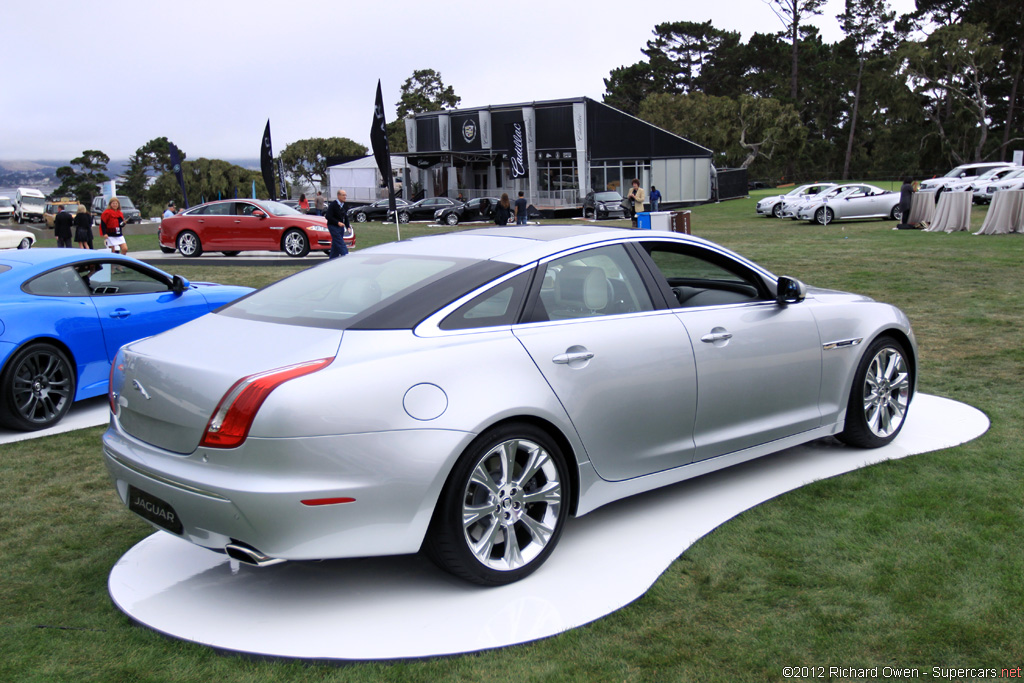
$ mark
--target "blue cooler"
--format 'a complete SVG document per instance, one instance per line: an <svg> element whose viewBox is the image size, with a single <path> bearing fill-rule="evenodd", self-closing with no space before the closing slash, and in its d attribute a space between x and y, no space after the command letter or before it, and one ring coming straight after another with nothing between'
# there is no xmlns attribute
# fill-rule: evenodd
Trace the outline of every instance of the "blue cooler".
<svg viewBox="0 0 1024 683"><path fill-rule="evenodd" d="M649 230L652 228L651 223L651 214L648 212L639 212L636 214L637 218L637 225L638 229L642 229Z"/></svg>

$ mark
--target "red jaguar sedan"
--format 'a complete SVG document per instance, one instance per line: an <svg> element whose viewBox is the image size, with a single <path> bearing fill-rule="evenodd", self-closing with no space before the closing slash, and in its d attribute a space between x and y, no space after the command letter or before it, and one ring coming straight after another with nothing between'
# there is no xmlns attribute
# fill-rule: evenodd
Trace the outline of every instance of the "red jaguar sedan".
<svg viewBox="0 0 1024 683"><path fill-rule="evenodd" d="M218 251L232 256L244 251L282 251L293 257L304 257L312 250L330 252L331 237L323 217L307 215L277 201L246 199L231 199L205 203L163 220L158 231L161 250L169 254L176 250L186 257L198 257L205 251ZM345 234L345 245L352 250L355 246L355 234L349 228Z"/></svg>

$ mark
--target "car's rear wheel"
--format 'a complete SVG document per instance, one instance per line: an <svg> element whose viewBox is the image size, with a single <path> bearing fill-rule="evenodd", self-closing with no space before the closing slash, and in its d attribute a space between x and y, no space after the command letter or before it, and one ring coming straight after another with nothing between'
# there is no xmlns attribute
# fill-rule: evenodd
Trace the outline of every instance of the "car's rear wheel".
<svg viewBox="0 0 1024 683"><path fill-rule="evenodd" d="M847 445L864 448L874 448L886 445L896 437L904 424L912 393L912 380L906 351L901 343L890 337L881 337L873 342L866 350L856 372L847 408L844 431L836 436Z"/></svg>
<svg viewBox="0 0 1024 683"><path fill-rule="evenodd" d="M0 422L9 428L25 431L40 430L56 424L67 414L74 400L76 388L76 376L71 362L65 352L56 346L48 343L35 343L22 348L12 356L0 379Z"/></svg>
<svg viewBox="0 0 1024 683"><path fill-rule="evenodd" d="M441 495L425 544L425 552L440 567L465 580L482 585L501 585L520 580L535 571L550 556L561 534L568 512L569 488L565 459L559 447L543 430L525 423L510 423L484 433L471 444L457 462Z"/></svg>
<svg viewBox="0 0 1024 683"><path fill-rule="evenodd" d="M400 211L398 214L398 219L400 223L408 223L410 220L410 214L406 211Z"/></svg>
<svg viewBox="0 0 1024 683"><path fill-rule="evenodd" d="M831 208L821 207L815 213L815 222L823 225L832 222L834 218L834 213Z"/></svg>
<svg viewBox="0 0 1024 683"><path fill-rule="evenodd" d="M892 210L890 214L890 219L898 221L901 221L902 217L902 209L900 205L896 205Z"/></svg>
<svg viewBox="0 0 1024 683"><path fill-rule="evenodd" d="M200 256L203 252L202 244L197 235L190 231L184 231L178 235L176 243L178 251L185 257L191 258Z"/></svg>
<svg viewBox="0 0 1024 683"><path fill-rule="evenodd" d="M357 212L354 216L357 222L362 223L366 222L368 220L367 216L365 212Z"/></svg>
<svg viewBox="0 0 1024 683"><path fill-rule="evenodd" d="M781 218L782 207L781 203L777 203L772 209L771 214L774 218Z"/></svg>
<svg viewBox="0 0 1024 683"><path fill-rule="evenodd" d="M459 216L454 213L449 213L445 218L445 223L450 226L456 226L459 222Z"/></svg>
<svg viewBox="0 0 1024 683"><path fill-rule="evenodd" d="M20 242L17 249L29 249L32 245L32 241L28 237L24 237Z"/></svg>
<svg viewBox="0 0 1024 683"><path fill-rule="evenodd" d="M299 230L292 230L286 232L282 239L282 247L286 254L292 257L305 257L309 252L309 241L305 234Z"/></svg>

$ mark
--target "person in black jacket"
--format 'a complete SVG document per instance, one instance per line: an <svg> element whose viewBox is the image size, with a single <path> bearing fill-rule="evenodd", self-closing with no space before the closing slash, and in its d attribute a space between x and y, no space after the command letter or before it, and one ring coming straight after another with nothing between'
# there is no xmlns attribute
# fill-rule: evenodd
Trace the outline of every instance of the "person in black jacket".
<svg viewBox="0 0 1024 683"><path fill-rule="evenodd" d="M54 228L58 248L72 248L72 236L71 229L74 218L68 210L66 205L62 205L60 210L54 218Z"/></svg>
<svg viewBox="0 0 1024 683"><path fill-rule="evenodd" d="M332 244L328 259L334 259L348 254L348 249L344 242L344 233L350 226L346 204L347 194L345 190L338 190L337 199L329 204L326 211L327 226L332 238Z"/></svg>
<svg viewBox="0 0 1024 683"><path fill-rule="evenodd" d="M74 239L82 249L93 249L93 236L92 227L93 221L92 217L84 205L79 205L78 211L74 217L73 223L75 228L75 234Z"/></svg>
<svg viewBox="0 0 1024 683"><path fill-rule="evenodd" d="M494 220L496 225L500 226L504 226L508 225L509 220L513 218L514 213L507 193L503 193L498 204L495 208L494 213Z"/></svg>

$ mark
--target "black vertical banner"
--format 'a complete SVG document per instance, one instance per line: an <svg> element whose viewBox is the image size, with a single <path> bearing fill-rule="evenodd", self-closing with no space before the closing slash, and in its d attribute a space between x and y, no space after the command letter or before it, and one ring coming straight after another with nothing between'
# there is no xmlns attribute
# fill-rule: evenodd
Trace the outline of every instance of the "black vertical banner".
<svg viewBox="0 0 1024 683"><path fill-rule="evenodd" d="M264 182L271 200L276 200L276 187L274 175L272 148L270 126L270 122L268 118L262 141L260 158L261 162L261 170Z"/></svg>
<svg viewBox="0 0 1024 683"><path fill-rule="evenodd" d="M394 186L390 158L390 152L385 120L380 79L378 80L373 121L370 136L372 150L379 170L388 190L389 212L394 213L396 209Z"/></svg>
<svg viewBox="0 0 1024 683"><path fill-rule="evenodd" d="M168 145L172 171L173 171L182 193L185 209L189 208L188 198L183 175L181 157L180 152L174 144L169 142Z"/></svg>
<svg viewBox="0 0 1024 683"><path fill-rule="evenodd" d="M526 150L525 127L524 122L521 118L520 120L506 123L506 136L508 148L508 154L511 171L511 178L514 179L527 176L528 172L526 160Z"/></svg>

